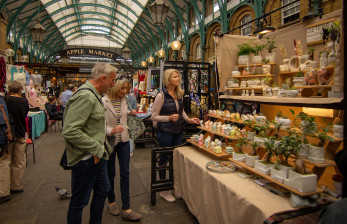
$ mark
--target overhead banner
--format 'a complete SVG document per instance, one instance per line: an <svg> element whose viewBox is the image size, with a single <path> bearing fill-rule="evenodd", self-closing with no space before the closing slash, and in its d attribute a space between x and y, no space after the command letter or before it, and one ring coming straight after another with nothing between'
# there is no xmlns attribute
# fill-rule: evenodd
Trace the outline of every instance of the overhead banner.
<svg viewBox="0 0 347 224"><path fill-rule="evenodd" d="M72 49L68 49L60 51L59 54L61 57L78 56L86 56L86 55L102 57L107 58L114 60L116 60L119 56L119 55L112 52L107 51L98 49L86 48L76 48Z"/></svg>

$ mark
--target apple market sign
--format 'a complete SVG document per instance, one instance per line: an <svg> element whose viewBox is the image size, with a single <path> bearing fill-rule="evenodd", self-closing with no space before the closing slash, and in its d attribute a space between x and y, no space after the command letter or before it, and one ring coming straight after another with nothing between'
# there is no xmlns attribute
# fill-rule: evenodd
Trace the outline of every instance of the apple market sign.
<svg viewBox="0 0 347 224"><path fill-rule="evenodd" d="M84 55L84 56L88 55L93 56L97 56L107 58L114 60L115 60L120 56L116 54L108 51L98 49L84 48L74 48L76 49L71 49L63 50L58 54L62 57L76 56L80 56Z"/></svg>

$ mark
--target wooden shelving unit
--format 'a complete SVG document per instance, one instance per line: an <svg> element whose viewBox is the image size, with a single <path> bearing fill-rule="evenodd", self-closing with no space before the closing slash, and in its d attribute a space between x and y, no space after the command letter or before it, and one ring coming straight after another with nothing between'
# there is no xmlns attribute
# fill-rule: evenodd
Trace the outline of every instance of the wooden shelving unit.
<svg viewBox="0 0 347 224"><path fill-rule="evenodd" d="M239 138L235 137L228 136L218 132L213 132L206 128L200 126L196 127L207 132L209 132L216 135L232 140L236 140Z"/></svg>
<svg viewBox="0 0 347 224"><path fill-rule="evenodd" d="M269 76L274 77L273 75L264 74L260 74L258 75L248 75L234 76L230 76L230 78L242 78L240 79L245 78L257 78Z"/></svg>
<svg viewBox="0 0 347 224"><path fill-rule="evenodd" d="M313 192L302 193L298 191L271 178L271 176L262 174L253 168L248 166L247 166L245 162L241 162L231 159L233 158L229 158L227 159L239 166L247 170L264 178L279 185L280 186L287 189L292 192L298 195L303 196L308 196L319 193L323 192L323 189L317 187L317 190Z"/></svg>
<svg viewBox="0 0 347 224"><path fill-rule="evenodd" d="M226 153L225 148L222 148L222 153L216 153L212 150L204 147L202 146L201 146L195 142L194 142L189 139L187 139L187 143L188 142L197 147L198 149L208 153L213 156L219 158L223 158L232 156L231 155L231 154Z"/></svg>

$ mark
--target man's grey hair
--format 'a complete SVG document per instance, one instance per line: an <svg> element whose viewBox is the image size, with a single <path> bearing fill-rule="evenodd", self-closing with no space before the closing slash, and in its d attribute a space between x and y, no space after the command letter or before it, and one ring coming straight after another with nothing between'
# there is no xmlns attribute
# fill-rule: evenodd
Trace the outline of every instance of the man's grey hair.
<svg viewBox="0 0 347 224"><path fill-rule="evenodd" d="M117 73L118 71L118 69L111 65L107 63L99 62L101 63L96 63L92 70L91 77L91 79L96 80L102 76L102 75L106 75L108 76L113 73Z"/></svg>

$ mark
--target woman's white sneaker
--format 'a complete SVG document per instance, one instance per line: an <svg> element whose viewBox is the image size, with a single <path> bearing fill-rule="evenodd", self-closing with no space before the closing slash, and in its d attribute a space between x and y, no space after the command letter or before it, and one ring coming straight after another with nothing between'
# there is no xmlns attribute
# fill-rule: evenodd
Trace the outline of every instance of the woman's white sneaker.
<svg viewBox="0 0 347 224"><path fill-rule="evenodd" d="M176 201L176 198L169 192L171 191L163 191L159 193L160 197L169 202L171 202L171 203Z"/></svg>

